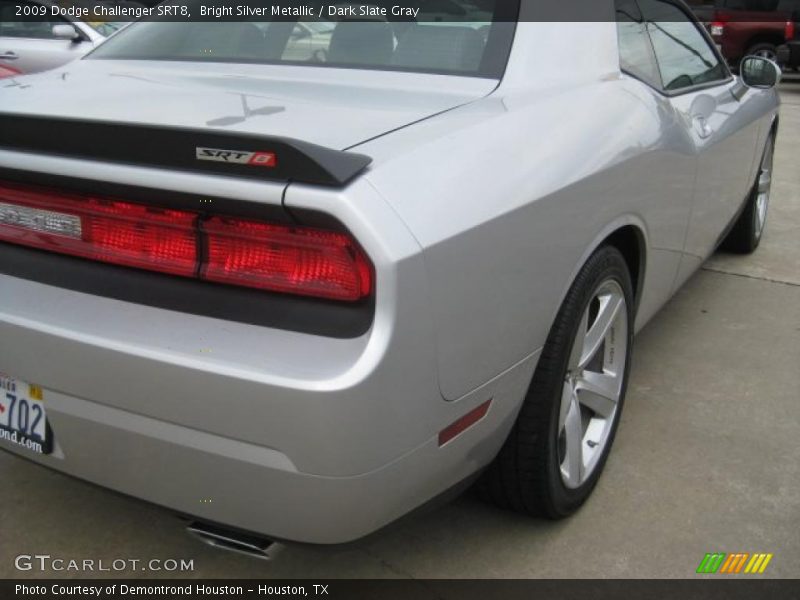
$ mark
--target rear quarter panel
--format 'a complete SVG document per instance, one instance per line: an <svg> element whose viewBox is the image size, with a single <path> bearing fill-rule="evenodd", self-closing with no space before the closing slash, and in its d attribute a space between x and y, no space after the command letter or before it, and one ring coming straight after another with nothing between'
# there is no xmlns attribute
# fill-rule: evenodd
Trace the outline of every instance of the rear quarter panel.
<svg viewBox="0 0 800 600"><path fill-rule="evenodd" d="M695 159L691 142L677 125L670 103L638 82L619 75L604 80L547 89L499 92L485 99L359 147L376 160L367 178L395 209L423 248L434 316L442 395L454 400L542 347L561 301L581 265L608 234L624 225L637 227L646 246L646 269L639 310L640 326L668 298L678 267L691 204Z"/></svg>

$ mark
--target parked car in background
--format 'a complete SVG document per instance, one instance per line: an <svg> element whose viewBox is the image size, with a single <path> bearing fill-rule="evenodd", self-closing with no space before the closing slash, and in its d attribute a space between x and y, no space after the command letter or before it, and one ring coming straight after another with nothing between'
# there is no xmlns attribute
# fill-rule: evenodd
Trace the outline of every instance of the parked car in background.
<svg viewBox="0 0 800 600"><path fill-rule="evenodd" d="M716 0L707 25L713 39L717 43L726 59L733 65L738 65L743 57L753 55L777 61L778 57L778 47L786 42L787 27L800 9L800 0ZM702 9L695 9L695 13L708 14Z"/></svg>
<svg viewBox="0 0 800 600"><path fill-rule="evenodd" d="M297 22L134 23L84 58L56 72L31 75L23 86L0 86L0 390L0 448L39 464L169 508L196 521L191 531L212 543L257 554L268 548L261 536L315 543L350 542L478 479L482 495L505 508L556 520L574 514L589 497L607 461L623 409L635 332L645 325L720 244L744 254L759 246L767 214L779 107L777 66L750 56L737 78L681 0L484 1L455 24L344 20L333 24L326 60L283 58ZM639 476L613 484L640 494ZM571 21L579 7L587 22Z"/></svg>
<svg viewBox="0 0 800 600"><path fill-rule="evenodd" d="M11 66L23 73L33 73L55 68L83 56L129 23L113 21L87 21L52 15L48 8L52 6L69 6L70 2L52 2L41 0L0 0L0 65ZM41 11L46 14L28 14L23 17L17 16L18 6L29 9L24 12L33 13Z"/></svg>

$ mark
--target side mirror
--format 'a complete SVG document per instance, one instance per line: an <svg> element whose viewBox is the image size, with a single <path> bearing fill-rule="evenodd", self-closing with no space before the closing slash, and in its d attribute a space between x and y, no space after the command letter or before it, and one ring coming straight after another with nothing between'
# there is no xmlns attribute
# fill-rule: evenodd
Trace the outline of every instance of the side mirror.
<svg viewBox="0 0 800 600"><path fill-rule="evenodd" d="M780 67L772 61L763 57L751 56L747 56L741 61L740 72L741 78L744 84L751 88L766 89L774 88L780 81L782 74Z"/></svg>
<svg viewBox="0 0 800 600"><path fill-rule="evenodd" d="M52 35L54 39L64 40L79 41L83 38L78 31L71 25L67 24L57 24L52 27Z"/></svg>

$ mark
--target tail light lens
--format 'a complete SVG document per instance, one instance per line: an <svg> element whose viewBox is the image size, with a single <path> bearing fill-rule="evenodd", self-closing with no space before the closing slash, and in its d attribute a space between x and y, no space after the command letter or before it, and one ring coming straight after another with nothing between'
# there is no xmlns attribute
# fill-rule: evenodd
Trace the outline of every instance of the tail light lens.
<svg viewBox="0 0 800 600"><path fill-rule="evenodd" d="M715 37L719 37L723 36L725 28L725 23L720 21L715 21L710 24L710 31L711 35Z"/></svg>
<svg viewBox="0 0 800 600"><path fill-rule="evenodd" d="M796 31L796 27L794 21L787 21L785 31L785 39L788 41L794 39Z"/></svg>
<svg viewBox="0 0 800 600"><path fill-rule="evenodd" d="M126 266L150 269L177 275L191 276L195 274L197 257L195 229L196 215L188 212L158 209L139 205L74 194L54 193L41 189L13 186L2 184L0 188L0 239L52 251Z"/></svg>
<svg viewBox="0 0 800 600"><path fill-rule="evenodd" d="M302 289L304 294L340 300L356 300L370 294L370 268L362 252L358 249L350 236L340 233L218 217L212 217L203 227L208 237L208 258L201 275L208 280L284 292Z"/></svg>
<svg viewBox="0 0 800 600"><path fill-rule="evenodd" d="M229 284L344 301L356 301L372 293L372 271L369 261L352 237L345 233L222 217L205 218L195 212L157 208L113 199L0 182L0 240L104 262Z"/></svg>

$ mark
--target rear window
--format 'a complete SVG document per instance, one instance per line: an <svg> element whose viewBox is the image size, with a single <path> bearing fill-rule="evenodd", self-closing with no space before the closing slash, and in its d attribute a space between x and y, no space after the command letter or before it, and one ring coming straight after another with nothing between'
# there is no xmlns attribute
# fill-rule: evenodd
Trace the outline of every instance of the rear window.
<svg viewBox="0 0 800 600"><path fill-rule="evenodd" d="M359 68L467 75L499 78L505 68L514 31L514 22L508 15L517 15L518 0L419 0L417 17L391 16L391 4L386 6L388 14L381 17L379 2L367 4L353 3L330 5L341 8L349 7L344 14L294 20L255 19L236 21L183 22L140 22L129 27L93 52L89 58L283 64L329 67Z"/></svg>

